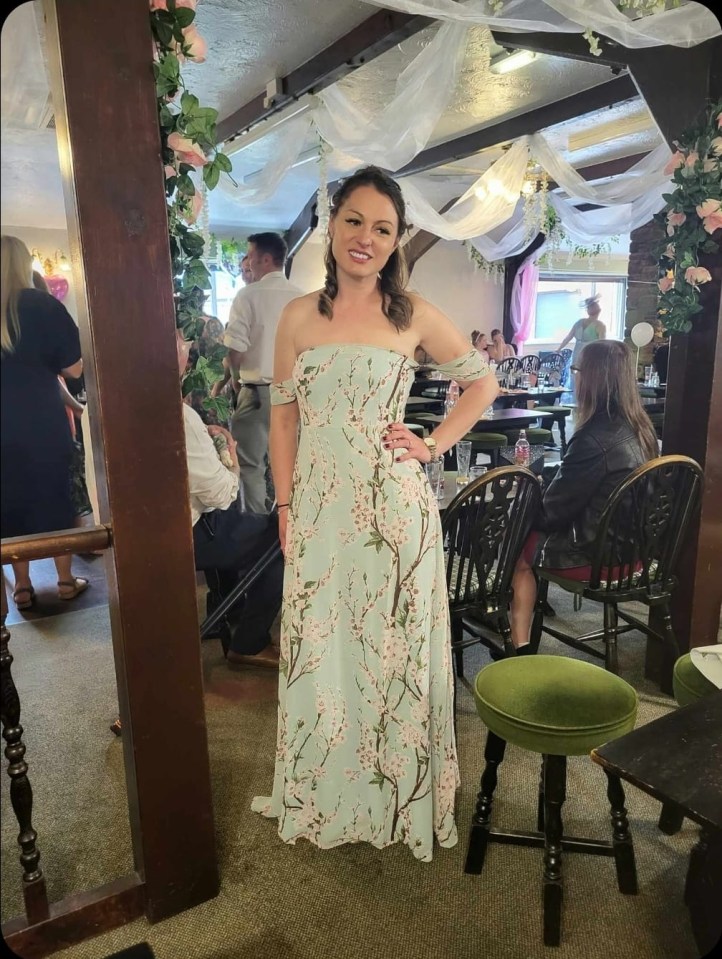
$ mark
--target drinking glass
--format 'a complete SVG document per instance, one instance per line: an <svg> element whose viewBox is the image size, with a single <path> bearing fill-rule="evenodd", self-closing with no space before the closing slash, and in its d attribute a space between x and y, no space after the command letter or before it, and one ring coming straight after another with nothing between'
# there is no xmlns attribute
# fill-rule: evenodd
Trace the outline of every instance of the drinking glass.
<svg viewBox="0 0 722 959"><path fill-rule="evenodd" d="M434 495L438 501L443 497L443 487L442 482L444 471L444 461L441 457L436 461L425 464L425 470Z"/></svg>
<svg viewBox="0 0 722 959"><path fill-rule="evenodd" d="M475 465L470 467L470 481L474 481L478 479L487 473L489 467Z"/></svg>
<svg viewBox="0 0 722 959"><path fill-rule="evenodd" d="M471 441L458 441L456 445L457 475L456 479L457 485L466 485L469 481L469 471L472 445Z"/></svg>

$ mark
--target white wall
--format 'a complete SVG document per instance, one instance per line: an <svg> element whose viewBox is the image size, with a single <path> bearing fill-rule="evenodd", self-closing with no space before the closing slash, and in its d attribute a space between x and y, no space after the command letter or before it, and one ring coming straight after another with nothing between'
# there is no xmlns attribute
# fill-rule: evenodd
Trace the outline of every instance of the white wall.
<svg viewBox="0 0 722 959"><path fill-rule="evenodd" d="M488 335L493 328L502 328L503 308L503 279L498 282L485 278L469 260L465 248L458 242L440 241L417 262L412 274L410 287L445 313L467 337L476 329Z"/></svg>
<svg viewBox="0 0 722 959"><path fill-rule="evenodd" d="M15 236L24 242L30 250L37 248L43 261L48 257L54 261L56 251L61 251L70 262L70 253L68 235L66 230L55 230L30 227L14 226L7 227L3 226L2 233ZM60 274L68 281L69 289L63 303L77 323L78 318L73 276L72 272L64 272Z"/></svg>
<svg viewBox="0 0 722 959"><path fill-rule="evenodd" d="M313 235L303 245L293 259L290 276L290 281L307 293L323 288L325 282L324 251L324 244Z"/></svg>

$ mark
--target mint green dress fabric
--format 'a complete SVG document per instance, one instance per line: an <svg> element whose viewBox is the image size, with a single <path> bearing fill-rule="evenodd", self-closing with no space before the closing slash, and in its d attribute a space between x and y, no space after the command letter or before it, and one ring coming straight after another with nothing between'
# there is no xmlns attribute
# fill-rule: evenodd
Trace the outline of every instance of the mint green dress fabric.
<svg viewBox="0 0 722 959"><path fill-rule="evenodd" d="M401 421L417 364L396 351L363 344L324 344L300 353L291 379L272 387L272 403L298 402L301 426L289 513L282 619L277 749L272 797L256 797L252 809L278 819L279 836L291 844L302 836L323 849L362 840L379 847L403 841L420 860L430 861L435 838L445 848L457 842L453 808L459 779L453 724L453 686L443 548L438 507L419 461L395 462L395 453L382 447L382 435L389 422ZM489 372L477 350L437 368L456 380L473 380Z"/></svg>

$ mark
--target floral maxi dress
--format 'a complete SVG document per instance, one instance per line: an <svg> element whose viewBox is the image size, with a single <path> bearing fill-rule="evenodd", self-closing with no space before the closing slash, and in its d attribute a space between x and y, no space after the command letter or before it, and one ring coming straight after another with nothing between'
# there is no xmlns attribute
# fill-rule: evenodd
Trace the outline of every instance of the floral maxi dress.
<svg viewBox="0 0 722 959"><path fill-rule="evenodd" d="M419 461L395 462L395 453L381 446L386 425L401 420L417 364L393 350L361 344L325 344L300 353L291 379L272 387L272 403L299 402L301 426L289 514L281 635L278 730L273 796L254 799L253 810L278 819L281 839L291 843L303 836L323 849L349 842L367 841L378 847L404 841L420 860L431 860L434 835L442 847L457 843L453 804L459 780L453 725L453 686L443 548L438 507ZM438 368L456 380L476 379L488 371L476 349Z"/></svg>

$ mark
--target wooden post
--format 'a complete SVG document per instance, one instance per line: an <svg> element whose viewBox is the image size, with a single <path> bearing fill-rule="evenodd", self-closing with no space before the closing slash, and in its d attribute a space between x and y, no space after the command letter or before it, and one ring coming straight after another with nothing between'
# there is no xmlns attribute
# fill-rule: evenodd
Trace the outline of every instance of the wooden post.
<svg viewBox="0 0 722 959"><path fill-rule="evenodd" d="M94 408L101 520L113 527L113 548L107 562L112 627L135 866L145 882L147 916L154 922L213 897L218 889L186 462L174 329L173 292L147 0L86 0L44 0L48 52L89 403Z"/></svg>
<svg viewBox="0 0 722 959"><path fill-rule="evenodd" d="M716 642L722 598L722 440L722 332L720 320L720 280L722 276L722 254L718 253L703 260L714 279L700 288L703 312L693 317L694 329L688 334L671 336L664 429L663 452L686 454L697 460L704 469L705 478L699 522L691 529L679 570L679 585L674 594L672 612L674 628L681 650ZM661 132L671 147L685 129L702 118L708 104L722 97L722 39L715 38L688 50L664 47L630 52L628 67ZM660 663L650 645L647 660L648 673L658 672ZM665 686L670 677L662 677Z"/></svg>

